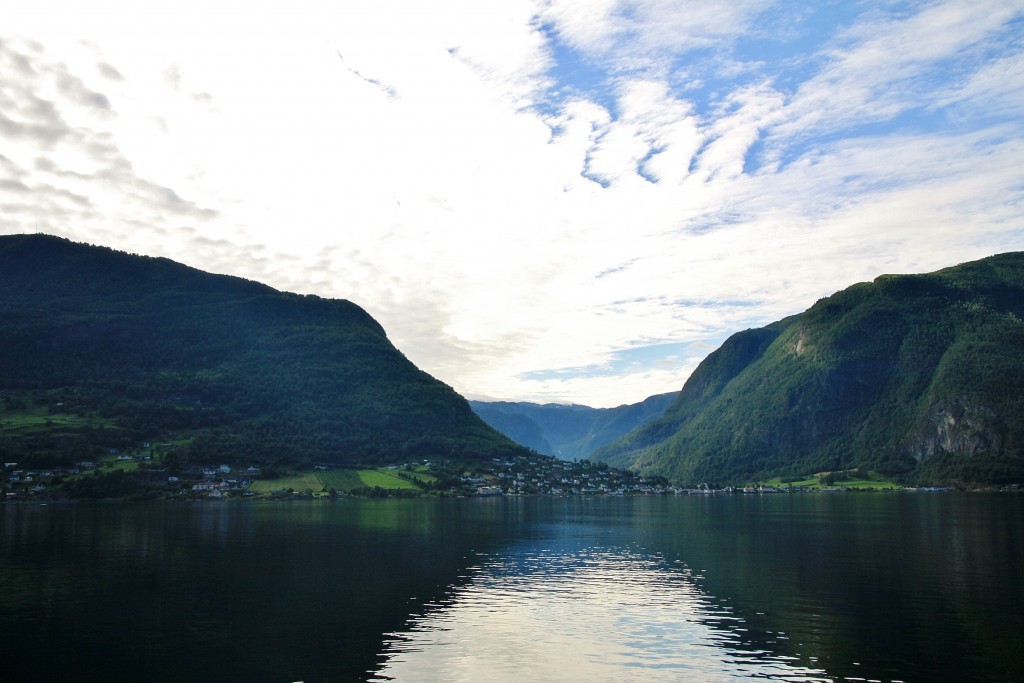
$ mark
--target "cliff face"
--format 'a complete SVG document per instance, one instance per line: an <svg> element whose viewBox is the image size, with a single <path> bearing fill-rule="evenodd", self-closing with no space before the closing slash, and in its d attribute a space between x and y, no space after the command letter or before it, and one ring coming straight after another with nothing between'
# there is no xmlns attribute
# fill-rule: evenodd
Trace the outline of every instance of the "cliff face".
<svg viewBox="0 0 1024 683"><path fill-rule="evenodd" d="M737 483L774 476L796 476L860 466L913 480L975 484L1024 482L1024 390L1024 253L1006 254L925 275L878 277L874 282L858 284L820 301L805 312L760 329L735 334L697 368L664 418L628 435L595 454L595 458L685 483L712 481Z"/></svg>
<svg viewBox="0 0 1024 683"><path fill-rule="evenodd" d="M1010 441L1010 437L996 410L982 405L965 403L957 398L950 403L937 403L929 407L922 426L906 445L906 452L918 462L923 463L938 455L948 455L961 458L973 458L977 456L990 456L994 458L1020 457L1021 453Z"/></svg>

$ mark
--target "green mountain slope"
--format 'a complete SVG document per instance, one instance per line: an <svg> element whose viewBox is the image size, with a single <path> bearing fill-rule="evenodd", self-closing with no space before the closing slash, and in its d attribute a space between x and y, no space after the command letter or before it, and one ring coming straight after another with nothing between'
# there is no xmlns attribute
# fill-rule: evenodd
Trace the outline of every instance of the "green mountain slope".
<svg viewBox="0 0 1024 683"><path fill-rule="evenodd" d="M526 452L477 419L462 396L417 368L390 343L380 325L354 303L281 292L255 282L205 273L168 260L135 256L46 236L0 236L0 448L8 459L27 465L61 464L152 439L177 441L183 457L206 462L370 463L441 457L473 459ZM49 417L44 424L32 425L30 417L41 412Z"/></svg>
<svg viewBox="0 0 1024 683"><path fill-rule="evenodd" d="M492 402L470 401L471 408L487 423L513 440L542 454L553 455L564 460L587 459L597 449L663 415L667 407L673 403L678 394L670 393L650 397L639 403L619 406L614 408L593 408L581 405L539 404L524 402Z"/></svg>
<svg viewBox="0 0 1024 683"><path fill-rule="evenodd" d="M729 483L863 467L911 480L941 483L996 484L1024 482L1024 253L1009 253L924 275L887 275L849 288L818 302L806 311L763 328L736 333L698 367L664 417L595 452L595 458L689 484L707 481Z"/></svg>

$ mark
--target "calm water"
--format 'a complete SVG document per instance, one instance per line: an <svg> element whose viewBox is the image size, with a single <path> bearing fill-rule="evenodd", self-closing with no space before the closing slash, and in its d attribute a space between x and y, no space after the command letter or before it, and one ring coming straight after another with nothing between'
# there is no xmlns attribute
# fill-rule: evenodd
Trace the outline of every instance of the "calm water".
<svg viewBox="0 0 1024 683"><path fill-rule="evenodd" d="M1024 496L934 494L853 494L705 497L355 501L338 502L0 506L0 677L5 681L653 681L766 679L784 681L1024 681Z"/></svg>

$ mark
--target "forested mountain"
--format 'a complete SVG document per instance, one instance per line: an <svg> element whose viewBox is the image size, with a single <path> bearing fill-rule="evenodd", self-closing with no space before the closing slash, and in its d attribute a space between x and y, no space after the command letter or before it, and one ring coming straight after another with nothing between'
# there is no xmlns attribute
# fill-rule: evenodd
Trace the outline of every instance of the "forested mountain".
<svg viewBox="0 0 1024 683"><path fill-rule="evenodd" d="M684 483L741 483L777 475L798 477L811 473L863 467L911 481L974 484L1024 483L1024 253L1009 253L923 275L886 275L822 299L802 314L732 336L697 368L666 415L598 451L593 458Z"/></svg>
<svg viewBox="0 0 1024 683"><path fill-rule="evenodd" d="M57 465L153 440L175 440L180 457L204 462L371 463L438 457L472 459L527 452L477 419L462 396L415 367L388 340L381 326L353 302L286 293L243 279L209 274L165 259L141 257L43 235L0 236L0 449L6 459L29 465Z"/></svg>
<svg viewBox="0 0 1024 683"><path fill-rule="evenodd" d="M533 449L542 454L553 455L564 460L587 459L596 449L613 441L621 436L662 416L668 406L672 404L678 394L670 393L650 397L640 403L599 409L578 405L470 401L471 408L488 424L518 443Z"/></svg>

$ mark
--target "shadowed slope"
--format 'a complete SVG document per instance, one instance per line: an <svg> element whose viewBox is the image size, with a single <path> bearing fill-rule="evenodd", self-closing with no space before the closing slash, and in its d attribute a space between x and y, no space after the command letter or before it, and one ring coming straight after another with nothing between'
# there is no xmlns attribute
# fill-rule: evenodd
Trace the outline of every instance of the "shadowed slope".
<svg viewBox="0 0 1024 683"><path fill-rule="evenodd" d="M174 434L185 443L185 456L215 461L366 463L437 457L480 458L524 451L477 419L462 396L412 365L388 340L380 324L352 302L285 293L251 281L205 273L168 260L136 256L41 235L0 237L0 398L7 413L43 406L55 414L69 412L98 418L106 428L0 434L2 448L22 462L69 462L107 449Z"/></svg>

